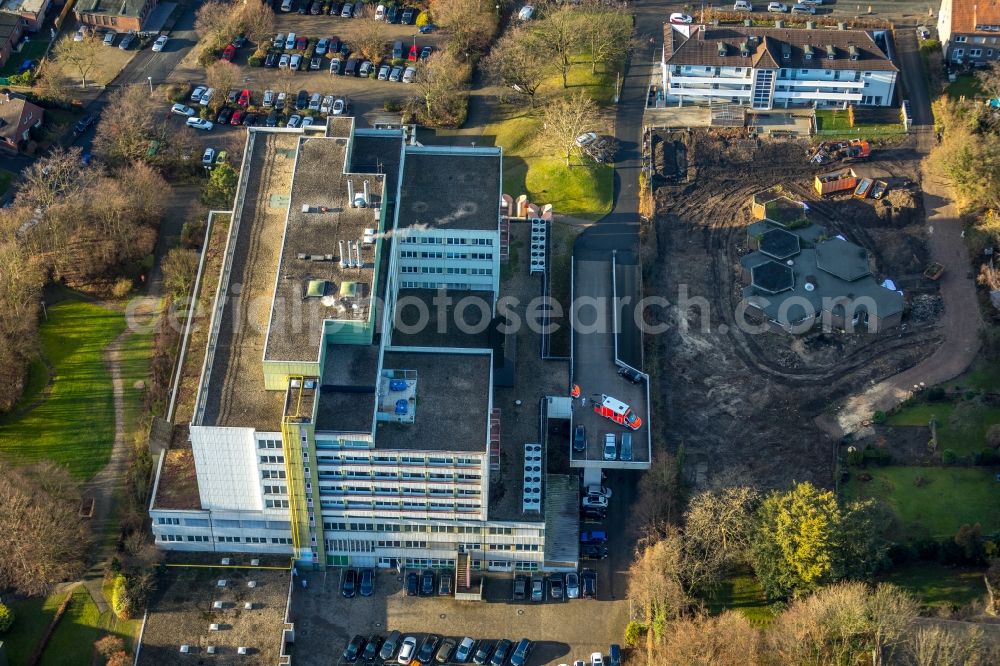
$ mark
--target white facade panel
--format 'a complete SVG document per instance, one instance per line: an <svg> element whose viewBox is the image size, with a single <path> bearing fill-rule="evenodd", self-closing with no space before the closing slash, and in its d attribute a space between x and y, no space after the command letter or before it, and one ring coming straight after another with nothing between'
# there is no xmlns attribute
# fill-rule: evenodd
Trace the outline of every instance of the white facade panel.
<svg viewBox="0 0 1000 666"><path fill-rule="evenodd" d="M207 426L190 426L190 436L197 475L201 504L204 509L243 510L263 510L264 504L261 490L259 454L254 430L250 428L234 428ZM270 451L270 455L283 457L279 449Z"/></svg>

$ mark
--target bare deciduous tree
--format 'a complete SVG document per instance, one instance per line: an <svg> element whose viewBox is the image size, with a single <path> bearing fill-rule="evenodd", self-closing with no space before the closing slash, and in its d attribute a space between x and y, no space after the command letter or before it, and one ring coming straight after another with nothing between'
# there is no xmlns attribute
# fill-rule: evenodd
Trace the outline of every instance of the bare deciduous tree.
<svg viewBox="0 0 1000 666"><path fill-rule="evenodd" d="M466 68L447 52L439 52L431 55L418 71L414 82L423 108L424 123L434 126L459 126L464 119L468 93L465 88Z"/></svg>
<svg viewBox="0 0 1000 666"><path fill-rule="evenodd" d="M998 658L997 648L988 644L984 639L983 629L973 624L964 625L954 624L946 626L929 622L913 629L902 652L900 662L909 666L984 666L996 663Z"/></svg>
<svg viewBox="0 0 1000 666"><path fill-rule="evenodd" d="M85 89L88 82L88 78L97 66L104 54L103 42L93 35L86 35L82 41L75 41L69 38L64 38L58 41L52 52L55 59L65 68L73 72L81 78L81 87Z"/></svg>
<svg viewBox="0 0 1000 666"><path fill-rule="evenodd" d="M84 571L88 539L87 530L78 514L80 497L76 486L65 469L52 463L43 463L28 469L0 468L0 504L5 508L0 514L0 528L4 535L4 557L0 558L0 586L28 595L44 594L54 584L77 577Z"/></svg>
<svg viewBox="0 0 1000 666"><path fill-rule="evenodd" d="M238 18L240 27L252 41L258 43L271 35L274 31L274 13L269 3L258 0L247 0L241 7Z"/></svg>
<svg viewBox="0 0 1000 666"><path fill-rule="evenodd" d="M583 18L581 25L583 32L583 41L591 54L592 72L596 72L598 64L606 65L622 61L632 48L632 17L616 8L601 4L593 4L583 10Z"/></svg>
<svg viewBox="0 0 1000 666"><path fill-rule="evenodd" d="M435 23L450 33L450 37L447 48L457 57L480 52L487 47L495 32L498 24L498 18L490 8L489 3L483 3L479 0L430 0L430 10Z"/></svg>
<svg viewBox="0 0 1000 666"><path fill-rule="evenodd" d="M363 58L371 61L377 66L384 57L386 43L385 28L384 22L375 20L371 18L365 18L360 21L361 25L354 42L357 51Z"/></svg>
<svg viewBox="0 0 1000 666"><path fill-rule="evenodd" d="M535 94L551 69L551 64L546 58L537 33L524 27L517 27L507 31L496 43L482 65L494 83L503 87L511 89L529 98L530 105L534 106Z"/></svg>
<svg viewBox="0 0 1000 666"><path fill-rule="evenodd" d="M209 108L214 111L223 105L230 90L235 87L240 78L240 71L238 67L227 61L219 60L208 66L205 72L207 85L215 90Z"/></svg>
<svg viewBox="0 0 1000 666"><path fill-rule="evenodd" d="M717 616L700 615L674 620L665 627L663 644L656 649L654 662L660 666L745 666L764 663L766 652L762 635L739 611L727 611Z"/></svg>
<svg viewBox="0 0 1000 666"><path fill-rule="evenodd" d="M151 141L167 141L167 125L161 109L143 85L123 86L113 93L97 127L94 142L94 150L110 164L128 164L146 159Z"/></svg>
<svg viewBox="0 0 1000 666"><path fill-rule="evenodd" d="M573 58L583 45L585 16L569 5L548 13L545 18L534 23L531 27L539 37L539 43L543 49L543 55L561 75L564 88L568 87L568 73L573 63Z"/></svg>
<svg viewBox="0 0 1000 666"><path fill-rule="evenodd" d="M576 140L581 134L594 129L599 120L593 100L585 92L580 91L570 95L555 98L547 102L543 110L543 125L540 135L543 145L564 158L567 166L570 166L571 155L577 149Z"/></svg>
<svg viewBox="0 0 1000 666"><path fill-rule="evenodd" d="M697 548L706 558L717 559L731 567L747 563L750 544L753 538L756 525L755 513L760 497L755 489L740 486L727 488L717 492L703 492L691 498L685 520L685 531L697 544Z"/></svg>
<svg viewBox="0 0 1000 666"><path fill-rule="evenodd" d="M216 43L220 40L225 38L231 27L234 12L233 5L219 0L212 0L203 3L196 13L194 28L197 34L202 38Z"/></svg>
<svg viewBox="0 0 1000 666"><path fill-rule="evenodd" d="M991 98L1000 98L1000 65L995 64L990 67L978 70L976 74L979 84L983 91Z"/></svg>

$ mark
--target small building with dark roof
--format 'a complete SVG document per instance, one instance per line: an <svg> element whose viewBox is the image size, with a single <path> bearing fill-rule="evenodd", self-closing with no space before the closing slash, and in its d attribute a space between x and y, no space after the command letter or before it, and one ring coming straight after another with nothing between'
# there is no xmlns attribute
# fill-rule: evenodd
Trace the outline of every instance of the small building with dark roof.
<svg viewBox="0 0 1000 666"><path fill-rule="evenodd" d="M126 32L130 30L138 32L144 30L145 23L157 5L159 0L79 0L74 9L74 13L79 23L97 28L108 28L118 32Z"/></svg>
<svg viewBox="0 0 1000 666"><path fill-rule="evenodd" d="M664 44L661 60L661 83L667 102L675 105L725 103L744 105L756 110L802 106L845 108L849 106L893 106L898 70L869 33L863 30L816 28L809 29L734 25L677 25L664 23Z"/></svg>
<svg viewBox="0 0 1000 666"><path fill-rule="evenodd" d="M744 303L757 313L776 331L804 333L820 321L825 328L875 332L896 326L901 322L904 300L900 292L883 287L873 276L867 250L841 237L828 238L824 229L814 224L784 230L769 220L761 220L748 226L748 244L753 251L741 258Z"/></svg>

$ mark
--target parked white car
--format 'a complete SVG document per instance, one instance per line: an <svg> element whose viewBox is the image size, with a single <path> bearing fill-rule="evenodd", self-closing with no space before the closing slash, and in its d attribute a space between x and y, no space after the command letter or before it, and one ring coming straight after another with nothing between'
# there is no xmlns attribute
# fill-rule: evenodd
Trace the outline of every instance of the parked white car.
<svg viewBox="0 0 1000 666"><path fill-rule="evenodd" d="M767 9L768 12L777 13L786 13L789 11L789 7L785 4L780 2L769 2Z"/></svg>
<svg viewBox="0 0 1000 666"><path fill-rule="evenodd" d="M413 67L407 67L404 72L402 79L402 83L413 83L414 78L417 70Z"/></svg>
<svg viewBox="0 0 1000 666"><path fill-rule="evenodd" d="M80 26L74 35L73 41L79 42L84 40L86 36L87 32L86 26Z"/></svg>
<svg viewBox="0 0 1000 666"><path fill-rule="evenodd" d="M211 167L214 163L216 154L215 149L211 147L207 147L203 154L202 162L203 166L207 167Z"/></svg>
<svg viewBox="0 0 1000 666"><path fill-rule="evenodd" d="M527 21L532 19L535 10L533 6L527 5L519 9L518 16L519 21Z"/></svg>
<svg viewBox="0 0 1000 666"><path fill-rule="evenodd" d="M408 636L403 640L397 660L397 663L401 664L408 665L415 656L417 641L415 637Z"/></svg>
<svg viewBox="0 0 1000 666"><path fill-rule="evenodd" d="M209 106L211 100L215 92L213 88L208 88L201 96L199 102L200 106Z"/></svg>
<svg viewBox="0 0 1000 666"><path fill-rule="evenodd" d="M385 4L380 4L376 7L374 19L378 21L382 21L385 19L386 9Z"/></svg>
<svg viewBox="0 0 1000 666"><path fill-rule="evenodd" d="M331 111L333 115L341 115L344 113L346 105L344 99L339 98L334 101L332 106Z"/></svg>
<svg viewBox="0 0 1000 666"><path fill-rule="evenodd" d="M605 666L605 662L604 662L602 653L596 652L591 654L591 666Z"/></svg>
<svg viewBox="0 0 1000 666"><path fill-rule="evenodd" d="M156 39L152 46L151 50L154 52L161 52L168 42L169 38L165 35L162 35Z"/></svg>
<svg viewBox="0 0 1000 666"><path fill-rule="evenodd" d="M171 109L171 113L185 116L190 117L195 115L195 110L192 108L182 104L177 103L172 105Z"/></svg>
<svg viewBox="0 0 1000 666"><path fill-rule="evenodd" d="M676 12L671 14L669 18L669 22L675 24L689 24L693 23L693 17L684 13Z"/></svg>
<svg viewBox="0 0 1000 666"><path fill-rule="evenodd" d="M598 140L598 135L594 132L588 132L578 136L575 140L575 142L578 147L584 147Z"/></svg>
<svg viewBox="0 0 1000 666"><path fill-rule="evenodd" d="M192 92L190 99L191 103L196 103L200 102L201 98L208 88L205 86L197 86Z"/></svg>
<svg viewBox="0 0 1000 666"><path fill-rule="evenodd" d="M334 98L331 94L324 97L320 106L320 114L328 114L331 110L334 103Z"/></svg>
<svg viewBox="0 0 1000 666"><path fill-rule="evenodd" d="M208 120L195 117L191 117L186 120L186 125L192 128L207 131L213 129L213 123Z"/></svg>

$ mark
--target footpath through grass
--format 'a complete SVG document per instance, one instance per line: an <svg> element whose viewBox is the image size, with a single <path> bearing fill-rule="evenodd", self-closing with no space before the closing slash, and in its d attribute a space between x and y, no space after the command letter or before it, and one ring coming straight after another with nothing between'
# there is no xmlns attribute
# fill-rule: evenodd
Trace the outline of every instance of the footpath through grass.
<svg viewBox="0 0 1000 666"><path fill-rule="evenodd" d="M975 467L924 467L891 466L852 471L850 480L841 486L845 500L874 498L883 501L899 519L898 540L926 537L952 537L961 525L980 523L985 534L1000 529L1000 485L991 469ZM858 476L868 473L872 478L868 481L861 481Z"/></svg>
<svg viewBox="0 0 1000 666"><path fill-rule="evenodd" d="M54 369L54 380L44 401L32 410L0 424L0 458L19 464L27 464L46 459L65 465L76 479L88 480L107 463L113 445L115 429L112 380L103 358L104 349L126 328L123 314L93 304L71 299L49 306L47 319L42 322L40 332L43 353Z"/></svg>

